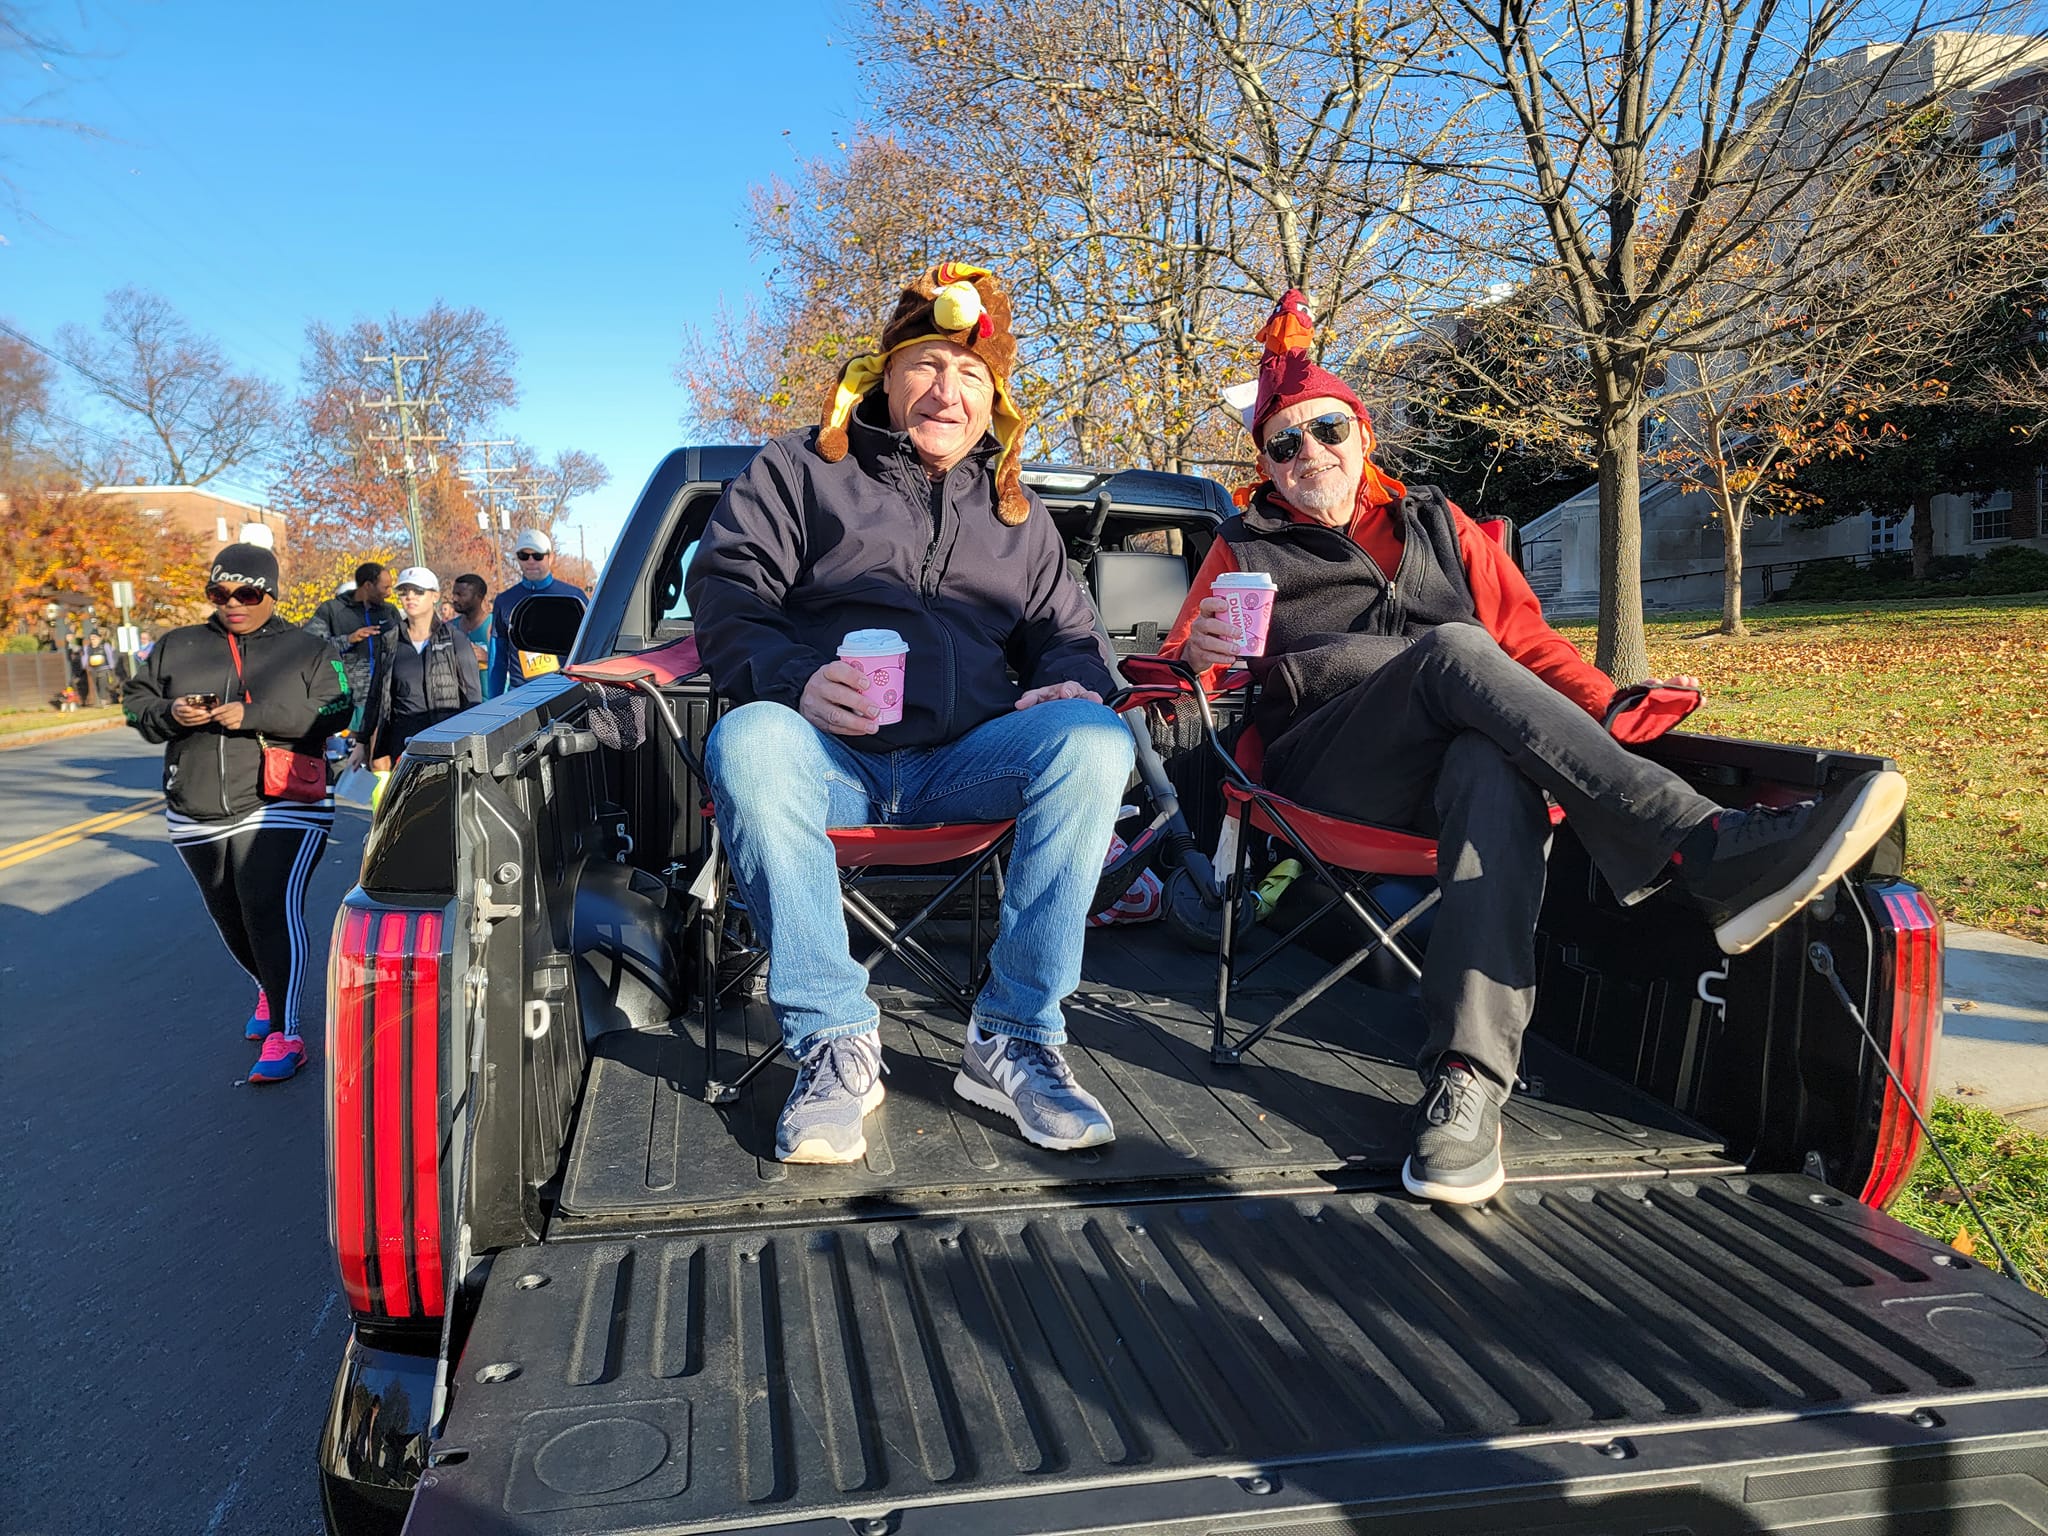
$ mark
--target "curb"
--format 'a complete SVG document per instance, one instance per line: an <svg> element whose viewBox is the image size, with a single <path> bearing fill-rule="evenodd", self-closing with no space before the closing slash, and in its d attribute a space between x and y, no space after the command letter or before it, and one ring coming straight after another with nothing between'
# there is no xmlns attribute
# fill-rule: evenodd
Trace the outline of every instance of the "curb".
<svg viewBox="0 0 2048 1536"><path fill-rule="evenodd" d="M126 726L125 717L113 717L25 731L0 734L0 751L30 746L74 736Z"/></svg>

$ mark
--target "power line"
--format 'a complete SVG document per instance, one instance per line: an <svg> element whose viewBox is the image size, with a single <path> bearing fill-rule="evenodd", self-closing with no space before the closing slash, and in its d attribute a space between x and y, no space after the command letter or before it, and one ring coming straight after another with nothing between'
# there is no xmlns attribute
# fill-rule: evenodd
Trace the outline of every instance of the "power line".
<svg viewBox="0 0 2048 1536"><path fill-rule="evenodd" d="M395 413L396 432L367 434L365 441L393 445L397 450L397 467L406 488L408 523L415 565L425 565L423 526L418 491L418 459L423 456L430 472L440 467L432 446L447 441L446 436L415 423L415 417L425 418L431 410L441 408L440 397L407 397L402 365L411 362L426 363L430 359L423 355L393 354L361 357L362 364L390 364L394 393L374 402L365 395L358 403L359 410ZM392 456L384 453L381 466L388 473L393 469ZM415 448L427 450L416 455Z"/></svg>

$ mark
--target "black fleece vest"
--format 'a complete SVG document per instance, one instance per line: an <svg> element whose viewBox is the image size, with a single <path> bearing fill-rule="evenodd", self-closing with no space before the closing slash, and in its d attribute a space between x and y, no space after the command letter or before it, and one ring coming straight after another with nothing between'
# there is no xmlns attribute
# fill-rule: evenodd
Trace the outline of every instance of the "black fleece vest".
<svg viewBox="0 0 2048 1536"><path fill-rule="evenodd" d="M1263 687L1257 719L1269 747L1295 718L1366 677L1429 630L1450 623L1479 622L1462 563L1452 507L1437 487L1417 486L1391 512L1402 529L1402 553L1396 570L1389 576L1343 529L1293 521L1261 492L1246 511L1226 520L1219 529L1240 570L1271 575L1278 589L1265 657L1252 666Z"/></svg>

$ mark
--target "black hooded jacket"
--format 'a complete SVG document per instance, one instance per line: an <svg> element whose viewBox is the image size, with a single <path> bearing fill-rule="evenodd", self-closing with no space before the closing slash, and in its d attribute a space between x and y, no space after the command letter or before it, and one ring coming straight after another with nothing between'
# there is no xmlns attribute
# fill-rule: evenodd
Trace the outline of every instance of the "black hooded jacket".
<svg viewBox="0 0 2048 1536"><path fill-rule="evenodd" d="M122 703L128 721L146 741L166 744L163 786L171 809L198 821L226 821L263 806L261 757L263 741L321 755L327 736L347 726L354 706L341 661L327 641L276 617L238 642L242 656L242 679L239 683L226 632L217 615L203 624L175 628L159 637L143 670L129 683ZM180 697L211 692L227 703L242 699L244 681L248 695L241 729L230 732L216 725L184 726L172 717L171 708Z"/></svg>
<svg viewBox="0 0 2048 1536"><path fill-rule="evenodd" d="M685 580L700 651L720 692L740 703L767 700L797 708L806 681L833 658L848 631L893 628L908 642L904 719L869 736L842 738L857 750L880 751L944 744L1009 711L1023 690L1073 680L1106 697L1114 685L1087 599L1071 577L1059 531L1036 496L1023 523L1007 527L996 517L991 437L938 484L929 480L907 436L886 426L886 403L877 391L853 414L848 455L829 463L814 450L816 428L773 438L729 487L714 511Z"/></svg>

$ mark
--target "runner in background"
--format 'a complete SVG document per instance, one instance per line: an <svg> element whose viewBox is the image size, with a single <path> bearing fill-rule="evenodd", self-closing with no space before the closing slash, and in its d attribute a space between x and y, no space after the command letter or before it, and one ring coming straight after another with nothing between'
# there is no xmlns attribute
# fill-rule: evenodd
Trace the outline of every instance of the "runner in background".
<svg viewBox="0 0 2048 1536"><path fill-rule="evenodd" d="M279 584L277 557L268 549L240 543L222 548L212 562L204 597L216 610L207 623L172 629L160 638L123 699L127 719L145 740L165 745L164 785L170 838L188 867L231 954L258 987L244 1037L263 1044L249 1081L277 1082L293 1076L308 1058L300 1034L300 993L313 956L304 911L306 886L323 853L335 812L321 753L326 736L344 726L353 707L346 674L325 639L286 623L274 613ZM302 774L294 783L286 771L296 765Z"/></svg>
<svg viewBox="0 0 2048 1536"><path fill-rule="evenodd" d="M514 549L521 579L498 594L492 606L491 647L486 697L495 697L509 689L558 668L559 658L515 651L511 643L509 625L512 612L528 597L543 592L565 594L587 602L587 596L576 586L554 578L552 543L547 534L537 529L521 530Z"/></svg>

